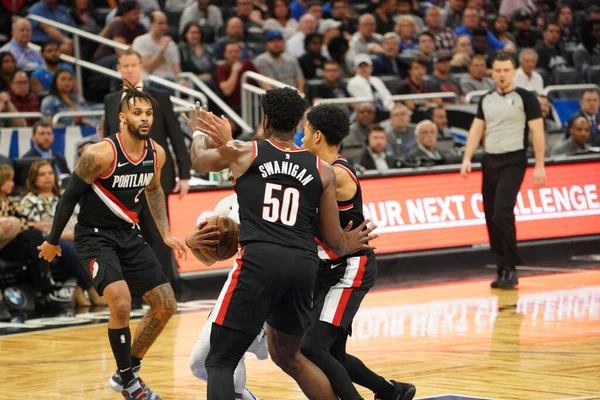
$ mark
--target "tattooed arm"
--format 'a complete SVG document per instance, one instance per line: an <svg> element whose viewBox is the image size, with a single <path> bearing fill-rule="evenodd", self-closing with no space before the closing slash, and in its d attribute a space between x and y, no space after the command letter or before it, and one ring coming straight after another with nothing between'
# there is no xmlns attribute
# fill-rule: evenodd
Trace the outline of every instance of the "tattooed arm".
<svg viewBox="0 0 600 400"><path fill-rule="evenodd" d="M90 189L90 185L101 175L109 171L114 160L114 152L111 145L104 140L87 148L77 164L74 173L71 175L69 183L56 208L55 214L51 231L47 241L37 248L40 250L40 256L50 261L57 255L61 257L62 253L58 244L64 229L72 215L76 205L84 194Z"/></svg>
<svg viewBox="0 0 600 400"><path fill-rule="evenodd" d="M159 145L155 143L158 163L157 172L145 190L148 205L156 225L165 243L172 248L177 251L177 258L185 257L187 253L185 246L181 240L175 237L170 233L167 212L167 205L164 193L160 183L161 170L166 160L166 154L164 149Z"/></svg>

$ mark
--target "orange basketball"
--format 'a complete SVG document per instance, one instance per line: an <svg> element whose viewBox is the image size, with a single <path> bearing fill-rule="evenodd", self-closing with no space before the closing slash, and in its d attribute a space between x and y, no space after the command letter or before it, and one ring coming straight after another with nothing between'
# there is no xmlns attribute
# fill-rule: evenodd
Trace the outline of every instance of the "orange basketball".
<svg viewBox="0 0 600 400"><path fill-rule="evenodd" d="M200 261L215 261L226 260L237 254L239 238L239 227L237 223L230 218L219 216L213 216L207 219L207 226L215 226L220 230L219 243L215 249L193 249L192 252Z"/></svg>

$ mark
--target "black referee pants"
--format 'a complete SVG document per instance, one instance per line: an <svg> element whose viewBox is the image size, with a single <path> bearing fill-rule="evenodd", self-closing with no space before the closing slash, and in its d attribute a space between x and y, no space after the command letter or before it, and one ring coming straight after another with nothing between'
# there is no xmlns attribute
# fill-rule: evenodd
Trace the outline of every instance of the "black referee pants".
<svg viewBox="0 0 600 400"><path fill-rule="evenodd" d="M497 257L498 265L504 267L513 267L517 265L522 265L522 260L518 254L517 245L514 209L519 190L522 183L527 166L527 158L525 150L500 154L485 154L482 161L483 182L482 189L483 203L487 229L491 248Z"/></svg>

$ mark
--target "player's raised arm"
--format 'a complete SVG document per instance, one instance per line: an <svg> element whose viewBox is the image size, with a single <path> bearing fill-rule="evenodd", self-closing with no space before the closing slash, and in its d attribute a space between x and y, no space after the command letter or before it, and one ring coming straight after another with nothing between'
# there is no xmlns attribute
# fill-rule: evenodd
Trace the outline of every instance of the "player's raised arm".
<svg viewBox="0 0 600 400"><path fill-rule="evenodd" d="M40 256L50 262L56 255L61 256L62 254L58 243L65 227L73 213L75 207L86 191L90 190L91 186L99 176L109 171L112 166L114 159L114 153L111 145L107 141L102 141L88 147L83 154L76 165L74 173L71 175L68 186L58 202L53 222L52 229L46 242L39 246Z"/></svg>
<svg viewBox="0 0 600 400"><path fill-rule="evenodd" d="M351 224L343 231L340 225L339 214L336 198L336 179L332 166L321 160L321 178L324 186L324 190L319 203L319 213L321 232L326 245L337 254L341 256L362 250L373 248L366 243L378 237L378 235L370 233L376 228L374 226L364 229L369 220L365 220L362 224L352 230Z"/></svg>

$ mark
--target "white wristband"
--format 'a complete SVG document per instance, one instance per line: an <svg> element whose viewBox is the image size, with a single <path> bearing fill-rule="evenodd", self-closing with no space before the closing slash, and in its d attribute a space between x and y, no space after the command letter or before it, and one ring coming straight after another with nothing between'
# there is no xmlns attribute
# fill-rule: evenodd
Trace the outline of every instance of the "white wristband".
<svg viewBox="0 0 600 400"><path fill-rule="evenodd" d="M208 136L207 134L202 132L198 130L194 131L193 135L193 139L194 139L198 136L206 136L204 137Z"/></svg>

